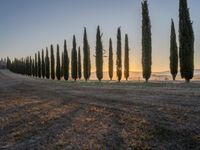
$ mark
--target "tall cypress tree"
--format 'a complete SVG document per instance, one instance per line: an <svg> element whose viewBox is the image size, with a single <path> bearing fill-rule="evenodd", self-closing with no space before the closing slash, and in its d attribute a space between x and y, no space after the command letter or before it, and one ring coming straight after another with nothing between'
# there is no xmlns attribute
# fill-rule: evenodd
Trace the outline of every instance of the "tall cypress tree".
<svg viewBox="0 0 200 150"><path fill-rule="evenodd" d="M7 57L7 67L10 71L11 69L11 61L9 57Z"/></svg>
<svg viewBox="0 0 200 150"><path fill-rule="evenodd" d="M19 69L21 64L23 67L23 71L22 69L21 74L26 75L27 75L26 70L26 60L27 59L23 58L22 59L19 66L18 65ZM28 58L27 61L28 62ZM29 63L27 63L27 64L28 64Z"/></svg>
<svg viewBox="0 0 200 150"><path fill-rule="evenodd" d="M102 41L101 39L102 35L100 31L100 27L98 25L97 29L96 40L96 74L99 81L101 81L103 77L103 48Z"/></svg>
<svg viewBox="0 0 200 150"><path fill-rule="evenodd" d="M35 76L38 77L38 68L37 57L37 53L35 53Z"/></svg>
<svg viewBox="0 0 200 150"><path fill-rule="evenodd" d="M117 37L117 58L116 62L117 66L116 71L117 69L117 77L119 82L120 82L122 74L122 65L121 50L121 30L122 29L118 28Z"/></svg>
<svg viewBox="0 0 200 150"><path fill-rule="evenodd" d="M60 70L60 57L59 50L59 46L57 43L57 59L56 64L57 62L56 69L56 76L59 81L61 77Z"/></svg>
<svg viewBox="0 0 200 150"><path fill-rule="evenodd" d="M174 81L178 72L178 49L177 51L178 47L177 49L176 35L175 28L173 20L171 20L171 30L170 45L170 70Z"/></svg>
<svg viewBox="0 0 200 150"><path fill-rule="evenodd" d="M76 43L76 39L74 34L73 39L73 46L71 56L71 74L72 78L76 81L77 77L77 54Z"/></svg>
<svg viewBox="0 0 200 150"><path fill-rule="evenodd" d="M29 75L32 76L32 59L30 55L29 60Z"/></svg>
<svg viewBox="0 0 200 150"><path fill-rule="evenodd" d="M42 76L44 79L45 75L45 65L44 54L44 50L42 48Z"/></svg>
<svg viewBox="0 0 200 150"><path fill-rule="evenodd" d="M25 61L25 75L28 75L28 58L26 58Z"/></svg>
<svg viewBox="0 0 200 150"><path fill-rule="evenodd" d="M51 79L54 80L55 78L55 59L54 54L53 45L51 45Z"/></svg>
<svg viewBox="0 0 200 150"><path fill-rule="evenodd" d="M32 63L32 74L34 78L35 76L35 62L33 58Z"/></svg>
<svg viewBox="0 0 200 150"><path fill-rule="evenodd" d="M47 79L51 78L50 77L50 62L48 52L48 48L46 48L46 52L45 63L45 74Z"/></svg>
<svg viewBox="0 0 200 150"><path fill-rule="evenodd" d="M62 51L61 60L61 72L60 70L61 77L62 79L64 72L64 53Z"/></svg>
<svg viewBox="0 0 200 150"><path fill-rule="evenodd" d="M129 47L128 40L128 36L126 33L125 38L125 52L124 67L124 75L126 79L127 81L129 77Z"/></svg>
<svg viewBox="0 0 200 150"><path fill-rule="evenodd" d="M149 14L148 5L146 0L144 0L142 3L142 61L143 73L143 77L147 83L151 75L152 56L151 56L152 51L152 47L151 32L151 24Z"/></svg>
<svg viewBox="0 0 200 150"><path fill-rule="evenodd" d="M86 81L89 80L91 68L90 55L90 49L87 38L87 33L86 28L84 28L84 32L83 43L83 55L84 53L83 60L83 67L84 77Z"/></svg>
<svg viewBox="0 0 200 150"><path fill-rule="evenodd" d="M88 73L89 77L88 80L90 78L91 74L91 66L90 53L90 46L88 44L88 59L89 57L88 62L89 66L88 71L89 69Z"/></svg>
<svg viewBox="0 0 200 150"><path fill-rule="evenodd" d="M109 73L109 77L111 81L113 77L113 51L112 44L112 40L110 37L109 44L109 61L107 62L109 62L108 66L110 67L108 67Z"/></svg>
<svg viewBox="0 0 200 150"><path fill-rule="evenodd" d="M64 79L67 80L68 80L69 76L69 59L67 49L67 44L65 39L64 44Z"/></svg>
<svg viewBox="0 0 200 150"><path fill-rule="evenodd" d="M187 0L179 0L179 49L180 65L180 69L181 77L185 79L186 82L188 82L193 78L194 70L194 34L191 20L190 19L189 9L187 5Z"/></svg>
<svg viewBox="0 0 200 150"><path fill-rule="evenodd" d="M41 63L40 52L38 50L38 77L41 78Z"/></svg>
<svg viewBox="0 0 200 150"><path fill-rule="evenodd" d="M29 75L29 57L26 57L25 62L25 75Z"/></svg>
<svg viewBox="0 0 200 150"><path fill-rule="evenodd" d="M78 53L78 78L81 79L82 75L82 70L81 61L81 57L80 48L79 46Z"/></svg>

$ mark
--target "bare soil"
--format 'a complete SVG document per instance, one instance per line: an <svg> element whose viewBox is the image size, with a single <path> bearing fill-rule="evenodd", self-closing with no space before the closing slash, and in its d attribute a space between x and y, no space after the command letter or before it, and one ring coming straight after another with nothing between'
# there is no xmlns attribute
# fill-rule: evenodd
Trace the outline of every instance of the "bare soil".
<svg viewBox="0 0 200 150"><path fill-rule="evenodd" d="M96 149L119 150L130 149L181 150L200 150L200 82L195 81L187 85L181 81L171 82L152 81L148 84L131 81L118 83L114 81L110 82L106 81L100 83L92 81L86 83L82 81L75 82L69 81L55 81L43 79L38 79L15 74L5 70L0 70L0 149L20 149L18 150L31 149L47 150L56 149Z"/></svg>

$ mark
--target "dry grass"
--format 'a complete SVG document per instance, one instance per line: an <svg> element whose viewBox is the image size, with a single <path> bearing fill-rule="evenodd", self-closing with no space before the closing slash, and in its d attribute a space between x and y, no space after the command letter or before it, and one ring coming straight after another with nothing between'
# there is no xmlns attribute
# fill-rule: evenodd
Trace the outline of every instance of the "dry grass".
<svg viewBox="0 0 200 150"><path fill-rule="evenodd" d="M192 83L188 85L178 82L174 84L169 82L165 83L154 82L147 84L134 82L124 83L106 82L101 83L91 82L87 83L81 82L77 83L60 81L52 81L28 78L5 71L0 71L0 149L81 149L100 149L136 149L140 150L159 149L176 149L185 150L192 149L196 150L200 149L200 83Z"/></svg>

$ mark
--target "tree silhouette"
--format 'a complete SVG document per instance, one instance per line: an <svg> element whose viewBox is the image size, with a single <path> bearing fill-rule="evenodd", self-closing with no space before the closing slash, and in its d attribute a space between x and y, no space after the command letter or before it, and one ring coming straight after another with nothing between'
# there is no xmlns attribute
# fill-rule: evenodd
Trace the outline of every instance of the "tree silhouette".
<svg viewBox="0 0 200 150"><path fill-rule="evenodd" d="M64 79L67 80L68 80L69 76L69 59L67 49L67 44L65 39L64 44Z"/></svg>
<svg viewBox="0 0 200 150"><path fill-rule="evenodd" d="M59 81L61 79L60 68L60 55L59 50L59 46L57 43L57 58L56 65L57 63L56 68L56 76Z"/></svg>
<svg viewBox="0 0 200 150"><path fill-rule="evenodd" d="M89 72L88 73L90 79L91 73L91 67L92 63L91 65L90 54L90 46L88 44L88 52L89 58L88 56L89 60L88 58L89 70Z"/></svg>
<svg viewBox="0 0 200 150"><path fill-rule="evenodd" d="M125 52L124 67L124 75L126 79L127 81L129 77L129 47L128 40L128 36L126 33L125 38Z"/></svg>
<svg viewBox="0 0 200 150"><path fill-rule="evenodd" d="M81 79L82 75L82 70L81 61L81 57L80 48L79 46L78 53L78 78Z"/></svg>
<svg viewBox="0 0 200 150"><path fill-rule="evenodd" d="M9 70L11 70L11 65L12 65L11 61L9 57L7 57L7 64L6 65Z"/></svg>
<svg viewBox="0 0 200 150"><path fill-rule="evenodd" d="M50 62L48 52L48 48L46 48L46 52L45 63L45 70L46 78L49 79L50 77Z"/></svg>
<svg viewBox="0 0 200 150"><path fill-rule="evenodd" d="M86 81L89 80L91 68L90 55L90 49L87 38L87 33L86 28L84 28L84 32L83 45L83 52L84 56L83 61L83 67L84 77Z"/></svg>
<svg viewBox="0 0 200 150"><path fill-rule="evenodd" d="M44 54L44 50L42 48L42 76L44 79L45 75L45 65Z"/></svg>
<svg viewBox="0 0 200 150"><path fill-rule="evenodd" d="M110 37L109 44L109 61L107 62L109 62L108 66L110 67L108 67L109 73L109 77L111 81L113 77L113 51L112 44L112 40Z"/></svg>
<svg viewBox="0 0 200 150"><path fill-rule="evenodd" d="M76 39L74 34L73 39L73 46L71 56L71 74L72 78L76 81L77 77L77 54L76 43Z"/></svg>
<svg viewBox="0 0 200 150"><path fill-rule="evenodd" d="M37 57L37 53L35 53L35 76L38 77L38 68Z"/></svg>
<svg viewBox="0 0 200 150"><path fill-rule="evenodd" d="M194 72L194 36L192 24L190 17L189 10L187 4L187 0L179 0L179 49L180 65L180 69L181 77L184 78L186 82L188 82L193 78Z"/></svg>
<svg viewBox="0 0 200 150"><path fill-rule="evenodd" d="M30 55L29 60L29 76L32 76L32 59Z"/></svg>
<svg viewBox="0 0 200 150"><path fill-rule="evenodd" d="M60 70L61 77L62 79L64 72L64 53L62 51L61 60L61 72Z"/></svg>
<svg viewBox="0 0 200 150"><path fill-rule="evenodd" d="M122 29L118 28L117 37L117 58L116 62L117 66L116 71L117 69L117 77L119 82L120 82L122 74L122 66L121 51L121 30Z"/></svg>
<svg viewBox="0 0 200 150"><path fill-rule="evenodd" d="M55 59L54 54L53 45L51 45L51 79L54 80L55 78Z"/></svg>
<svg viewBox="0 0 200 150"><path fill-rule="evenodd" d="M143 77L147 83L151 75L151 71L152 59L151 55L152 51L151 29L151 24L149 14L148 5L146 0L142 2L142 63L143 73Z"/></svg>
<svg viewBox="0 0 200 150"><path fill-rule="evenodd" d="M41 63L40 52L38 50L38 77L41 78Z"/></svg>
<svg viewBox="0 0 200 150"><path fill-rule="evenodd" d="M96 40L96 74L99 81L101 81L103 77L103 47L101 37L102 39L102 35L100 31L100 27L98 25L97 29Z"/></svg>
<svg viewBox="0 0 200 150"><path fill-rule="evenodd" d="M170 45L170 71L172 75L174 81L176 77L176 76L178 72L178 49L177 51L178 47L177 49L176 35L175 28L173 20L171 20L171 30Z"/></svg>
<svg viewBox="0 0 200 150"><path fill-rule="evenodd" d="M35 76L35 62L33 58L32 60L32 74L34 78Z"/></svg>
<svg viewBox="0 0 200 150"><path fill-rule="evenodd" d="M29 75L29 57L26 57L25 62L25 75Z"/></svg>

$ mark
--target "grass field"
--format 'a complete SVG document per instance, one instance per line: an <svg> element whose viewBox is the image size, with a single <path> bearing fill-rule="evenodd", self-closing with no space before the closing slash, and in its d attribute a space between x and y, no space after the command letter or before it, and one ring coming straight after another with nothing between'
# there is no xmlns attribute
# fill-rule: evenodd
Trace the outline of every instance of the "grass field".
<svg viewBox="0 0 200 150"><path fill-rule="evenodd" d="M99 149L100 150L105 149L109 150L116 149L123 150L130 149L181 150L200 150L200 82L195 81L187 85L181 81L171 82L152 81L147 84L134 81L118 83L114 81L112 82L105 81L100 83L94 81L86 83L84 82L76 82L56 81L36 79L14 74L6 70L0 70L0 149L17 149L21 150L26 149L92 149L90 150Z"/></svg>

